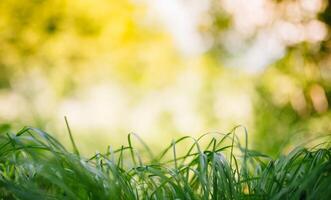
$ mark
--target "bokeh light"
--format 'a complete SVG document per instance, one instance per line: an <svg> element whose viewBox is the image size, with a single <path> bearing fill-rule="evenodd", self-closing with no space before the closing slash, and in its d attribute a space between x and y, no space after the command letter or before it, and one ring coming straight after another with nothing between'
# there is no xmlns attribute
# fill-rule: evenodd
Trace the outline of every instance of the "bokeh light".
<svg viewBox="0 0 331 200"><path fill-rule="evenodd" d="M11 126L16 129L26 125L42 128L52 133L65 142L69 142L63 116L68 117L71 128L78 139L78 144L86 152L111 145L118 145L124 142L128 133L135 132L157 149L172 138L187 135L197 136L210 131L227 132L236 125L242 125L246 127L250 136L250 145L257 149L261 149L272 154L277 152L290 141L316 136L330 131L331 116L329 103L331 96L331 44L330 40L331 6L327 0L252 0L248 2L241 0L121 0L34 0L30 1L1 0L0 7L0 127Z"/></svg>

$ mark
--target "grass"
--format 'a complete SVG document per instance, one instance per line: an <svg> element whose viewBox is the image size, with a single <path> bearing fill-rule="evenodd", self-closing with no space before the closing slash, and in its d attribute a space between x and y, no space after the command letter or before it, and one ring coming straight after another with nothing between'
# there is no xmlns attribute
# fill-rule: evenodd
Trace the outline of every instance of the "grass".
<svg viewBox="0 0 331 200"><path fill-rule="evenodd" d="M183 137L170 143L166 149L156 156L154 150L150 150L135 134L128 135L128 145L115 150L108 148L105 153L96 153L91 159L80 155L69 128L70 137L73 145L73 152L69 151L54 138L41 130L27 126L17 133L0 133L0 199L93 199L97 200L110 199L123 199L127 200L144 199L190 199L194 200L209 199L331 199L331 151L330 144L326 142L310 148L299 146L286 155L282 155L275 159L247 148L247 136L243 146L239 141L235 133L236 128L228 134L206 134L197 139L189 137ZM176 148L189 140L193 144L187 148L185 153L179 154ZM133 145L138 141L144 147L144 151L138 151ZM330 141L329 135L324 141ZM209 141L203 146L203 140Z"/></svg>

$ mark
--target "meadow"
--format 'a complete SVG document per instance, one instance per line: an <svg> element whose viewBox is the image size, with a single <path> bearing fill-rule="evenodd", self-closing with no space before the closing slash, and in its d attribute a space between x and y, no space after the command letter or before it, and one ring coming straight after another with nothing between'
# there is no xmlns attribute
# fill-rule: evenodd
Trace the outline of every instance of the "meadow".
<svg viewBox="0 0 331 200"><path fill-rule="evenodd" d="M247 132L244 142L240 142L236 130L244 127L236 127L227 134L215 133L208 133L196 139L189 136L170 141L168 147L157 155L157 151L150 149L136 134L129 134L127 144L118 149L113 149L109 146L103 154L98 152L90 158L81 155L77 147L73 136L68 125L69 133L72 145L72 151L67 150L60 142L49 134L37 128L26 127L16 133L2 132L0 136L0 199L123 199L127 200L144 199L216 199L331 199L331 153L330 142L323 142L318 145L308 145L312 142L297 146L288 153L274 158L259 152L247 148ZM188 141L192 144L184 153L179 153L176 149ZM330 141L330 135L325 135L322 141ZM206 139L210 142L202 142Z"/></svg>

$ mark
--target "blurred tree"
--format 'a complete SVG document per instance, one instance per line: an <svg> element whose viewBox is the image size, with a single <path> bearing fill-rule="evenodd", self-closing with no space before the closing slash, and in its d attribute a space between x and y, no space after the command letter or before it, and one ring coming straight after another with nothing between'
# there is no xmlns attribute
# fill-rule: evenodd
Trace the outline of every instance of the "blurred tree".
<svg viewBox="0 0 331 200"><path fill-rule="evenodd" d="M127 1L111 1L101 0L96 2L88 1L46 0L20 1L5 0L0 2L0 48L1 87L8 87L12 79L22 78L27 73L34 70L40 70L48 77L58 92L65 91L66 87L86 79L92 66L99 76L104 78L108 76L137 84L148 82L156 75L160 78L152 81L166 81L161 74L166 73L170 74L177 70L174 64L177 58L175 53L171 53L172 48L169 44L170 37L151 26L146 18L146 8L142 5ZM152 68L155 64L160 65L161 73Z"/></svg>
<svg viewBox="0 0 331 200"><path fill-rule="evenodd" d="M329 104L331 96L331 41L330 37L331 9L330 1L320 0L313 3L306 0L254 1L254 6L233 0L210 0L209 10L198 29L210 48L206 53L194 58L181 56L170 36L156 18L150 17L145 3L126 0L121 1L109 0L87 1L73 0L0 0L0 96L3 92L17 100L17 106L26 107L24 116L16 113L17 118L31 118L40 127L46 123L45 109L52 102L44 97L48 95L57 100L67 96L73 96L76 90L105 80L119 83L132 93L134 104L149 91L157 91L170 85L176 89L178 79L188 68L196 79L192 79L193 97L197 99L185 110L196 109L202 119L203 128L207 127L218 129L225 118L239 119L235 117L237 96L227 102L220 90L227 92L237 89L242 86L253 100L252 122L250 131L255 133L253 144L265 152L275 154L295 134L307 137L312 133L330 131L331 113ZM180 132L175 127L182 115L165 110L161 116L150 116L160 118L162 123L154 125L165 131ZM179 98L177 108L189 103ZM236 66L252 70L245 74L238 68L231 68ZM221 115L227 108L230 114ZM54 93L45 95L45 90ZM183 93L186 89L177 90ZM5 124L1 129L7 129ZM242 98L246 101L245 93ZM252 84L255 90L251 91ZM159 108L155 108L157 114ZM245 112L251 112L248 108Z"/></svg>
<svg viewBox="0 0 331 200"><path fill-rule="evenodd" d="M261 37L268 32L268 36L264 41L264 45L258 48L265 48L264 52L273 53L274 50L268 50L270 44L277 44L280 49L284 47L284 53L276 59L270 60L266 67L255 75L255 94L253 98L254 117L253 129L255 136L253 142L254 148L276 155L282 147L295 139L302 139L302 137L313 137L317 134L331 131L330 122L330 108L329 104L331 95L331 42L330 38L331 12L331 1L324 0L311 3L307 1L259 1L261 8L254 13L254 8L236 7L236 2L225 1L211 1L211 8L210 13L212 21L203 33L212 38L213 44L208 54L220 62L222 66L229 65L227 60L231 59L240 60L243 54L250 51ZM247 17L246 21L242 17L247 14L261 14L261 9L265 9L265 19ZM265 59L265 55L261 54L259 59ZM296 28L298 32L293 32Z"/></svg>

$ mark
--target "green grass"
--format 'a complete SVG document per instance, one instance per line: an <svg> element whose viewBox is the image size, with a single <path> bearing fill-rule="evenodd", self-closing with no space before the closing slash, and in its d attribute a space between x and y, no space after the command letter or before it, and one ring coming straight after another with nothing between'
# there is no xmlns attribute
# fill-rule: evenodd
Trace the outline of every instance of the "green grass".
<svg viewBox="0 0 331 200"><path fill-rule="evenodd" d="M50 135L36 128L27 127L16 133L0 133L0 199L93 199L97 200L111 199L209 199L331 199L331 148L328 142L309 148L299 146L286 155L280 156L276 159L255 151L247 149L247 139L242 146L235 133L235 129L227 134L214 133L205 135L197 139L189 137L184 137L169 143L168 147L158 155L133 134L128 135L128 144L116 150L109 149L104 153L96 153L92 158L86 158L80 154L70 133L73 146L73 152L69 151L54 138ZM191 141L192 145L187 147L185 153L180 154L175 149ZM143 146L144 150L139 150L133 146ZM323 141L330 141L329 135Z"/></svg>

